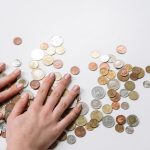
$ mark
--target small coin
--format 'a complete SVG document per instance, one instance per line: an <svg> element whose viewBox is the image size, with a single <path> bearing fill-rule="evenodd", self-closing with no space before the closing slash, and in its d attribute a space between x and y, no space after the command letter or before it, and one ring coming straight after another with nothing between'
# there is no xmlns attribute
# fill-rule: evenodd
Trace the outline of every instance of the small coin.
<svg viewBox="0 0 150 150"><path fill-rule="evenodd" d="M52 56L53 55L56 53L56 48L52 46L50 46L50 48L49 46L45 52L47 53L47 54Z"/></svg>
<svg viewBox="0 0 150 150"><path fill-rule="evenodd" d="M36 49L31 52L31 56L32 60L40 60L44 57L44 53L43 50L39 49Z"/></svg>
<svg viewBox="0 0 150 150"><path fill-rule="evenodd" d="M129 94L129 98L132 100L138 100L139 99L139 95L138 92L134 91L131 91Z"/></svg>
<svg viewBox="0 0 150 150"><path fill-rule="evenodd" d="M135 88L135 83L132 81L127 81L124 86L125 86L125 89L129 91L133 91Z"/></svg>
<svg viewBox="0 0 150 150"><path fill-rule="evenodd" d="M102 105L101 101L97 99L95 99L91 101L91 107L94 109L100 109L100 108Z"/></svg>
<svg viewBox="0 0 150 150"><path fill-rule="evenodd" d="M40 86L40 82L37 80L32 80L30 83L30 87L35 90L37 90Z"/></svg>
<svg viewBox="0 0 150 150"><path fill-rule="evenodd" d="M80 126L76 128L75 130L75 134L77 137L81 137L80 138L85 136L86 135L86 131L84 127Z"/></svg>
<svg viewBox="0 0 150 150"><path fill-rule="evenodd" d="M122 133L124 130L124 126L119 124L117 124L115 125L115 129L118 133Z"/></svg>
<svg viewBox="0 0 150 150"><path fill-rule="evenodd" d="M109 61L107 62L112 63L114 63L116 60L116 56L112 54L109 54Z"/></svg>
<svg viewBox="0 0 150 150"><path fill-rule="evenodd" d="M116 73L112 70L109 70L108 74L105 76L109 79L114 79L116 77Z"/></svg>
<svg viewBox="0 0 150 150"><path fill-rule="evenodd" d="M146 70L147 73L150 73L150 66L147 66L145 70Z"/></svg>
<svg viewBox="0 0 150 150"><path fill-rule="evenodd" d="M125 129L126 133L129 134L133 134L134 132L134 128L130 126L127 126Z"/></svg>
<svg viewBox="0 0 150 150"><path fill-rule="evenodd" d="M89 111L89 106L84 102L78 102L82 105L82 109L80 115L86 115Z"/></svg>
<svg viewBox="0 0 150 150"><path fill-rule="evenodd" d="M115 124L115 121L113 117L109 115L107 115L103 117L102 122L104 126L108 128L112 128Z"/></svg>
<svg viewBox="0 0 150 150"><path fill-rule="evenodd" d="M124 66L124 62L121 60L116 60L113 64L116 69L119 69L123 67Z"/></svg>
<svg viewBox="0 0 150 150"><path fill-rule="evenodd" d="M58 140L61 141L65 141L67 138L67 133L65 131L59 136Z"/></svg>
<svg viewBox="0 0 150 150"><path fill-rule="evenodd" d="M121 97L125 98L128 97L129 94L127 90L125 89L121 89L120 92Z"/></svg>
<svg viewBox="0 0 150 150"><path fill-rule="evenodd" d="M109 70L106 68L102 68L100 69L100 73L102 76L106 76L108 74Z"/></svg>
<svg viewBox="0 0 150 150"><path fill-rule="evenodd" d="M137 116L135 115L129 115L127 118L127 122L129 126L134 127L138 126L139 122L139 120Z"/></svg>
<svg viewBox="0 0 150 150"><path fill-rule="evenodd" d="M116 90L112 89L109 89L107 93L110 98L114 98L115 97L117 93Z"/></svg>
<svg viewBox="0 0 150 150"><path fill-rule="evenodd" d="M128 64L124 65L124 68L126 68L128 72L131 72L133 67L131 64Z"/></svg>
<svg viewBox="0 0 150 150"><path fill-rule="evenodd" d="M116 51L120 54L125 54L127 52L127 48L123 45L118 45L116 49Z"/></svg>
<svg viewBox="0 0 150 150"><path fill-rule="evenodd" d="M85 116L81 115L77 118L76 123L76 125L79 126L85 126L87 122L87 120Z"/></svg>
<svg viewBox="0 0 150 150"><path fill-rule="evenodd" d="M40 49L45 50L47 50L49 46L48 43L41 43L40 45Z"/></svg>
<svg viewBox="0 0 150 150"><path fill-rule="evenodd" d="M129 103L127 102L122 102L121 104L121 108L125 110L128 110L129 108Z"/></svg>
<svg viewBox="0 0 150 150"><path fill-rule="evenodd" d="M62 74L59 72L54 72L55 74L55 80L58 81L62 79Z"/></svg>
<svg viewBox="0 0 150 150"><path fill-rule="evenodd" d="M100 76L100 78L99 76L97 80L100 85L106 85L108 82L108 80L106 76Z"/></svg>
<svg viewBox="0 0 150 150"><path fill-rule="evenodd" d="M108 62L109 60L109 55L103 55L101 56L100 57L100 61L103 62Z"/></svg>
<svg viewBox="0 0 150 150"><path fill-rule="evenodd" d="M120 88L120 82L116 79L112 79L111 81L110 79L107 85L108 89L112 89L117 90Z"/></svg>
<svg viewBox="0 0 150 150"><path fill-rule="evenodd" d="M96 71L98 69L98 65L94 62L90 62L92 63L89 63L88 67L90 71Z"/></svg>
<svg viewBox="0 0 150 150"><path fill-rule="evenodd" d="M95 59L100 57L100 55L99 51L95 50L94 50L90 52L90 56L93 58L95 58Z"/></svg>
<svg viewBox="0 0 150 150"><path fill-rule="evenodd" d="M56 53L59 55L61 55L65 53L65 48L62 46L58 47L56 47Z"/></svg>
<svg viewBox="0 0 150 150"><path fill-rule="evenodd" d="M120 109L120 103L116 102L112 102L111 107L112 105L112 109L116 110Z"/></svg>
<svg viewBox="0 0 150 150"><path fill-rule="evenodd" d="M91 123L89 122L88 122L85 127L87 131L93 131L94 129L95 128L91 127Z"/></svg>
<svg viewBox="0 0 150 150"><path fill-rule="evenodd" d="M97 86L93 88L91 92L92 96L96 99L103 99L105 97L106 93L103 87Z"/></svg>
<svg viewBox="0 0 150 150"><path fill-rule="evenodd" d="M50 43L55 47L58 47L62 45L64 41L62 37L57 35L55 36L54 36L50 39Z"/></svg>
<svg viewBox="0 0 150 150"><path fill-rule="evenodd" d="M100 70L102 68L107 68L109 71L110 67L108 63L101 63L99 66Z"/></svg>
<svg viewBox="0 0 150 150"><path fill-rule="evenodd" d="M126 77L129 73L127 69L126 68L122 68L120 71L120 75L124 77Z"/></svg>
<svg viewBox="0 0 150 150"><path fill-rule="evenodd" d="M72 66L70 70L71 74L76 75L77 75L81 72L80 71L79 67L75 66L73 66L73 68Z"/></svg>
<svg viewBox="0 0 150 150"><path fill-rule="evenodd" d="M21 45L22 44L22 40L21 37L16 37L13 39L13 43L16 45Z"/></svg>
<svg viewBox="0 0 150 150"><path fill-rule="evenodd" d="M90 115L91 119L94 119L98 120L99 123L101 121L103 117L103 113L101 111L97 110L93 111L92 111Z"/></svg>
<svg viewBox="0 0 150 150"><path fill-rule="evenodd" d="M126 117L123 115L118 115L116 118L116 122L120 125L124 125L126 122Z"/></svg>
<svg viewBox="0 0 150 150"><path fill-rule="evenodd" d="M136 66L132 68L132 72L136 74L140 74L141 72L141 68L140 67L136 67Z"/></svg>
<svg viewBox="0 0 150 150"><path fill-rule="evenodd" d="M49 55L45 55L42 59L43 64L47 66L52 65L54 61L54 58L53 57Z"/></svg>
<svg viewBox="0 0 150 150"><path fill-rule="evenodd" d="M89 123L92 128L97 128L99 125L99 121L96 119L91 119Z"/></svg>
<svg viewBox="0 0 150 150"><path fill-rule="evenodd" d="M28 86L28 80L24 78L19 78L17 82L17 84L23 84L23 86L24 88Z"/></svg>
<svg viewBox="0 0 150 150"><path fill-rule="evenodd" d="M31 72L32 75L32 78L35 80L42 80L45 76L45 72L41 69L40 68L32 70L32 74Z"/></svg>
<svg viewBox="0 0 150 150"><path fill-rule="evenodd" d="M76 137L73 135L68 135L67 138L67 143L72 145L73 144L77 143L76 142Z"/></svg>
<svg viewBox="0 0 150 150"><path fill-rule="evenodd" d="M116 96L112 98L111 99L110 97L111 101L116 102L120 101L121 97L119 93L117 92Z"/></svg>
<svg viewBox="0 0 150 150"><path fill-rule="evenodd" d="M150 88L150 81L147 80L143 82L143 86L146 88Z"/></svg>
<svg viewBox="0 0 150 150"><path fill-rule="evenodd" d="M102 111L106 114L108 114L112 113L113 110L111 105L107 104L106 104L102 107Z"/></svg>
<svg viewBox="0 0 150 150"><path fill-rule="evenodd" d="M63 61L59 59L55 59L57 60L54 60L53 64L54 68L59 69L63 67Z"/></svg>
<svg viewBox="0 0 150 150"><path fill-rule="evenodd" d="M121 70L117 73L117 77L120 81L124 82L129 80L129 74L128 72L127 76L122 76L121 74Z"/></svg>
<svg viewBox="0 0 150 150"><path fill-rule="evenodd" d="M138 80L138 74L137 74L133 72L130 74L130 79L134 81Z"/></svg>
<svg viewBox="0 0 150 150"><path fill-rule="evenodd" d="M22 63L21 62L19 59L15 59L12 63L12 66L15 67L20 67Z"/></svg>
<svg viewBox="0 0 150 150"><path fill-rule="evenodd" d="M32 69L36 69L40 66L39 65L38 61L33 61L35 60L31 61L29 64L29 67Z"/></svg>

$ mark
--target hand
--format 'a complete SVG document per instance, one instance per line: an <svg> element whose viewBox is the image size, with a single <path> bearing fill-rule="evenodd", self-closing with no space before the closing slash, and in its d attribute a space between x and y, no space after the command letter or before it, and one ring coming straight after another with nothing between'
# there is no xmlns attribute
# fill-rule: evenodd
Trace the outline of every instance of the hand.
<svg viewBox="0 0 150 150"><path fill-rule="evenodd" d="M45 78L33 102L26 112L24 112L24 108L25 108L28 102L28 95L26 94L22 95L21 99L18 101L9 117L8 116L7 125L7 131L6 135L7 145L7 150L47 150L49 146L51 146L62 133L68 125L74 121L78 116L80 112L82 107L81 105L77 105L65 118L61 119L61 117L64 112L74 100L77 95L78 95L80 90L79 86L75 85L72 89L66 96L62 97L62 95L64 91L70 82L72 77L68 74L65 75L59 83L55 89L54 89L49 97L47 97L48 92L51 88L55 80L55 75L56 74L52 73L46 77Z"/></svg>
<svg viewBox="0 0 150 150"><path fill-rule="evenodd" d="M20 76L21 72L20 70L16 69L16 70L12 72L12 73L7 76L0 78L0 103L4 102L8 100L12 97L19 93L23 88L23 85L21 84L17 84L19 85L14 84L10 87L8 89L4 90L7 86L11 84ZM5 70L6 66L5 64L1 63L0 64L0 73L1 73ZM4 118L3 117L3 115L0 111L0 119Z"/></svg>

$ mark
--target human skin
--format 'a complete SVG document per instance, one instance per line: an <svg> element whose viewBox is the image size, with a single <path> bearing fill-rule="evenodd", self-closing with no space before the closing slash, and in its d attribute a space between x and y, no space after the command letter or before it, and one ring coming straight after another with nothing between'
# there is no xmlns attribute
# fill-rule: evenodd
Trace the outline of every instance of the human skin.
<svg viewBox="0 0 150 150"><path fill-rule="evenodd" d="M56 74L52 73L45 77L37 93L33 102L26 112L25 110L28 103L28 94L24 93L21 98L17 103L14 108L7 120L7 129L6 136L7 146L7 150L46 150L53 144L66 128L68 126L78 117L82 108L81 104L77 105L65 118L60 118L64 112L74 100L77 95L78 95L80 91L80 87L78 85L74 85L73 87L66 96L62 97L63 93L69 84L71 80L71 74L66 74L59 83L54 89L50 96L46 97L53 84L55 80L55 75ZM0 92L0 102L2 102L21 91L24 85L14 85L10 89ZM2 89L7 85L14 81L21 73L20 69L16 71L6 77L0 79L0 89ZM0 73L5 69L5 65L0 64Z"/></svg>

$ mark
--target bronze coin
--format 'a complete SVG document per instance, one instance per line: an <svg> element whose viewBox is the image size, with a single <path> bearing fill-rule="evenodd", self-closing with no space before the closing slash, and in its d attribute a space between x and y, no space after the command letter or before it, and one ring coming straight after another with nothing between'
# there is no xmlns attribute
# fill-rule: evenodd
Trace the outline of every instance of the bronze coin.
<svg viewBox="0 0 150 150"><path fill-rule="evenodd" d="M65 141L67 138L67 133L64 131L58 138L59 141Z"/></svg>
<svg viewBox="0 0 150 150"><path fill-rule="evenodd" d="M102 68L107 68L109 71L110 67L108 63L101 63L99 66L100 70Z"/></svg>
<svg viewBox="0 0 150 150"><path fill-rule="evenodd" d="M146 68L146 72L149 73L150 73L150 66L147 66Z"/></svg>
<svg viewBox="0 0 150 150"><path fill-rule="evenodd" d="M76 75L77 75L81 72L80 71L79 67L75 66L73 66L73 68L72 66L70 70L71 74Z"/></svg>
<svg viewBox="0 0 150 150"><path fill-rule="evenodd" d="M120 75L124 77L126 77L129 73L127 69L126 68L122 68L120 71Z"/></svg>
<svg viewBox="0 0 150 150"><path fill-rule="evenodd" d="M118 115L116 118L116 122L120 125L124 125L126 122L126 117L122 115Z"/></svg>
<svg viewBox="0 0 150 150"><path fill-rule="evenodd" d="M116 90L112 89L109 89L107 93L110 98L114 98L115 97L117 93Z"/></svg>
<svg viewBox="0 0 150 150"><path fill-rule="evenodd" d="M92 63L89 63L88 67L90 71L96 71L98 67L98 65L94 62L90 62Z"/></svg>
<svg viewBox="0 0 150 150"><path fill-rule="evenodd" d="M120 103L116 102L112 102L112 104L111 104L113 109L116 110L120 109Z"/></svg>
<svg viewBox="0 0 150 150"><path fill-rule="evenodd" d="M112 98L111 99L110 97L111 101L116 102L120 101L121 97L119 93L117 92L116 96Z"/></svg>
<svg viewBox="0 0 150 150"><path fill-rule="evenodd" d="M48 150L51 149L55 149L57 147L58 143L58 141L56 141L50 146L49 146Z"/></svg>
<svg viewBox="0 0 150 150"><path fill-rule="evenodd" d="M129 80L129 73L127 76L123 76L122 77L121 72L120 70L117 74L117 77L120 81L125 82Z"/></svg>
<svg viewBox="0 0 150 150"><path fill-rule="evenodd" d="M145 72L143 68L141 68L141 72L142 73L138 74L138 79L140 79L144 77L145 76Z"/></svg>
<svg viewBox="0 0 150 150"><path fill-rule="evenodd" d="M75 135L78 137L84 137L86 135L86 131L84 127L80 126L76 128L75 131Z"/></svg>
<svg viewBox="0 0 150 150"><path fill-rule="evenodd" d="M141 70L141 68L139 67L133 67L132 70L133 73L140 74Z"/></svg>
<svg viewBox="0 0 150 150"><path fill-rule="evenodd" d="M137 74L133 72L130 74L130 79L134 81L138 80L138 74Z"/></svg>
<svg viewBox="0 0 150 150"><path fill-rule="evenodd" d="M63 67L63 61L59 59L55 59L57 60L54 60L53 64L54 68L59 69Z"/></svg>
<svg viewBox="0 0 150 150"><path fill-rule="evenodd" d="M37 90L40 86L40 82L37 80L32 80L30 83L30 87L35 90Z"/></svg>
<svg viewBox="0 0 150 150"><path fill-rule="evenodd" d="M124 126L122 125L117 124L115 125L115 129L118 133L122 133L124 130Z"/></svg>
<svg viewBox="0 0 150 150"><path fill-rule="evenodd" d="M16 37L13 39L13 43L16 45L21 45L22 43L22 39L20 37Z"/></svg>

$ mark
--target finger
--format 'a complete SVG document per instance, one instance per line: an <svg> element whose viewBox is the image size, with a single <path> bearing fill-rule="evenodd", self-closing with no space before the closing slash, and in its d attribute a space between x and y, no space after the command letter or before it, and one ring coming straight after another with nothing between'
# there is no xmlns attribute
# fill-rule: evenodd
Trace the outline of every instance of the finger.
<svg viewBox="0 0 150 150"><path fill-rule="evenodd" d="M57 104L61 97L64 92L64 91L70 82L71 80L71 75L70 74L66 74L58 84L57 87L53 90L51 94L47 100L46 105L45 103L46 109L47 111L52 110L53 110L56 104Z"/></svg>
<svg viewBox="0 0 150 150"><path fill-rule="evenodd" d="M58 123L58 127L60 130L64 130L78 117L81 111L82 107L81 103L80 105L79 103L67 116Z"/></svg>
<svg viewBox="0 0 150 150"><path fill-rule="evenodd" d="M18 69L16 69L16 70L12 72L12 73L7 76L2 78L1 80L0 78L0 89L4 88L6 86L16 80L17 78L21 73L22 72Z"/></svg>
<svg viewBox="0 0 150 150"><path fill-rule="evenodd" d="M0 63L0 73L4 71L6 66L4 63Z"/></svg>
<svg viewBox="0 0 150 150"><path fill-rule="evenodd" d="M43 105L44 102L47 97L49 90L52 86L55 80L55 74L54 73L50 73L44 80L39 90L38 91L34 102L33 105Z"/></svg>
<svg viewBox="0 0 150 150"><path fill-rule="evenodd" d="M28 94L26 93L24 93L21 97L20 99L16 104L13 109L9 117L7 118L10 120L11 120L22 114L25 110L26 107L28 103L29 98L28 100Z"/></svg>
<svg viewBox="0 0 150 150"><path fill-rule="evenodd" d="M17 84L11 86L11 87L4 91L0 93L0 103L5 101L19 93L23 88L23 84L21 84L15 85Z"/></svg>
<svg viewBox="0 0 150 150"><path fill-rule="evenodd" d="M70 105L74 100L79 93L80 89L81 88L77 85L75 85L72 89L68 94L68 95L61 99L61 100L55 108L53 112L54 117L58 120L59 120L64 112Z"/></svg>

